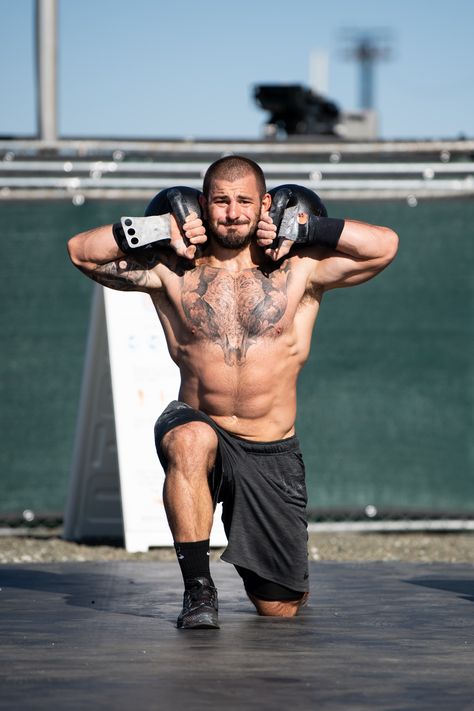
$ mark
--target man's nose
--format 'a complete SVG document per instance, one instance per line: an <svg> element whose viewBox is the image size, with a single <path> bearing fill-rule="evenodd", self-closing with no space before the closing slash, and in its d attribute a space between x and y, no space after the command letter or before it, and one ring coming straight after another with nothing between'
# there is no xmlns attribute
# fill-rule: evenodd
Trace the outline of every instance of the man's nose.
<svg viewBox="0 0 474 711"><path fill-rule="evenodd" d="M227 218L231 220L234 220L238 218L240 213L239 209L239 205L237 201L231 201L228 203L227 210Z"/></svg>

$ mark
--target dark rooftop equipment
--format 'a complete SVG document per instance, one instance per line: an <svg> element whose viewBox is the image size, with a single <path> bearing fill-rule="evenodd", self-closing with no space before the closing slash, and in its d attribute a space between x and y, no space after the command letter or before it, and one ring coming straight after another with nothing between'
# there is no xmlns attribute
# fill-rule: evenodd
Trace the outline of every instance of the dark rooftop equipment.
<svg viewBox="0 0 474 711"><path fill-rule="evenodd" d="M266 123L270 133L277 133L283 131L289 136L294 135L336 135L335 128L339 120L340 110L336 104L307 88L301 85L257 85L254 90L254 98L258 106L271 114Z"/></svg>

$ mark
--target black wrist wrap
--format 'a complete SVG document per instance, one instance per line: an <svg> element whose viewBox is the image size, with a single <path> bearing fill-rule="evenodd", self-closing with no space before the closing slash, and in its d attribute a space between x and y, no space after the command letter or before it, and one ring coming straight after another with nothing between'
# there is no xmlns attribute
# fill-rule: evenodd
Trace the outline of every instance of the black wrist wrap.
<svg viewBox="0 0 474 711"><path fill-rule="evenodd" d="M119 248L124 254L129 255L133 254L134 256L138 257L142 256L149 257L152 250L157 243L152 243L136 248L130 246L125 236L121 222L113 223L112 229L114 238Z"/></svg>
<svg viewBox="0 0 474 711"><path fill-rule="evenodd" d="M307 226L307 244L316 244L328 247L332 249L336 249L345 223L343 219L324 217L319 217L311 214Z"/></svg>
<svg viewBox="0 0 474 711"><path fill-rule="evenodd" d="M119 249L125 254L130 254L136 252L136 250L132 249L129 245L126 239L122 226L120 222L113 224L112 229L114 238Z"/></svg>

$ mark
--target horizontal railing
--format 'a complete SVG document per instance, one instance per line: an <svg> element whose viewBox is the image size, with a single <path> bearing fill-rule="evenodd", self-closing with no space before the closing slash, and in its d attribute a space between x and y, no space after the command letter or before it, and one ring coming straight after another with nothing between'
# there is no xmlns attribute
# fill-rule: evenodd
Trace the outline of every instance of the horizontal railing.
<svg viewBox="0 0 474 711"><path fill-rule="evenodd" d="M439 175L454 174L474 177L474 161L468 161L448 164L431 162L399 163L319 163L295 162L291 163L261 162L260 164L266 175L281 174L292 174L304 176L308 178L320 178L324 175L339 175L350 174L361 175L384 174L419 174L429 180ZM25 173L89 173L92 177L93 173L156 174L173 174L180 173L201 178L208 167L208 163L159 161L152 162L84 161L54 161L36 160L32 161L14 160L2 160L0 164L0 174Z"/></svg>
<svg viewBox="0 0 474 711"><path fill-rule="evenodd" d="M38 141L0 141L0 200L66 198L80 205L86 199L104 199L145 198L164 187L181 183L200 188L203 176L210 162L224 153L239 152L253 156L261 165L270 187L285 182L296 182L319 192L327 199L356 198L394 198L415 201L420 198L463 197L474 195L474 141L440 142L383 142L358 144L330 143L181 141L155 142L85 141L60 141L53 144L44 144Z"/></svg>

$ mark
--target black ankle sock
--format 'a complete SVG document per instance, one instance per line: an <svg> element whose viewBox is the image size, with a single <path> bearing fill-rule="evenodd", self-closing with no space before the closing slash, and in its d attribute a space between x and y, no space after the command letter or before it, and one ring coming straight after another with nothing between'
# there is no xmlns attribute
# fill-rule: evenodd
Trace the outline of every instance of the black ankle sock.
<svg viewBox="0 0 474 711"><path fill-rule="evenodd" d="M210 574L209 559L209 539L201 541L193 542L175 542L174 545L183 577L184 582L186 586L188 580L198 577L207 577L212 585L214 585Z"/></svg>

